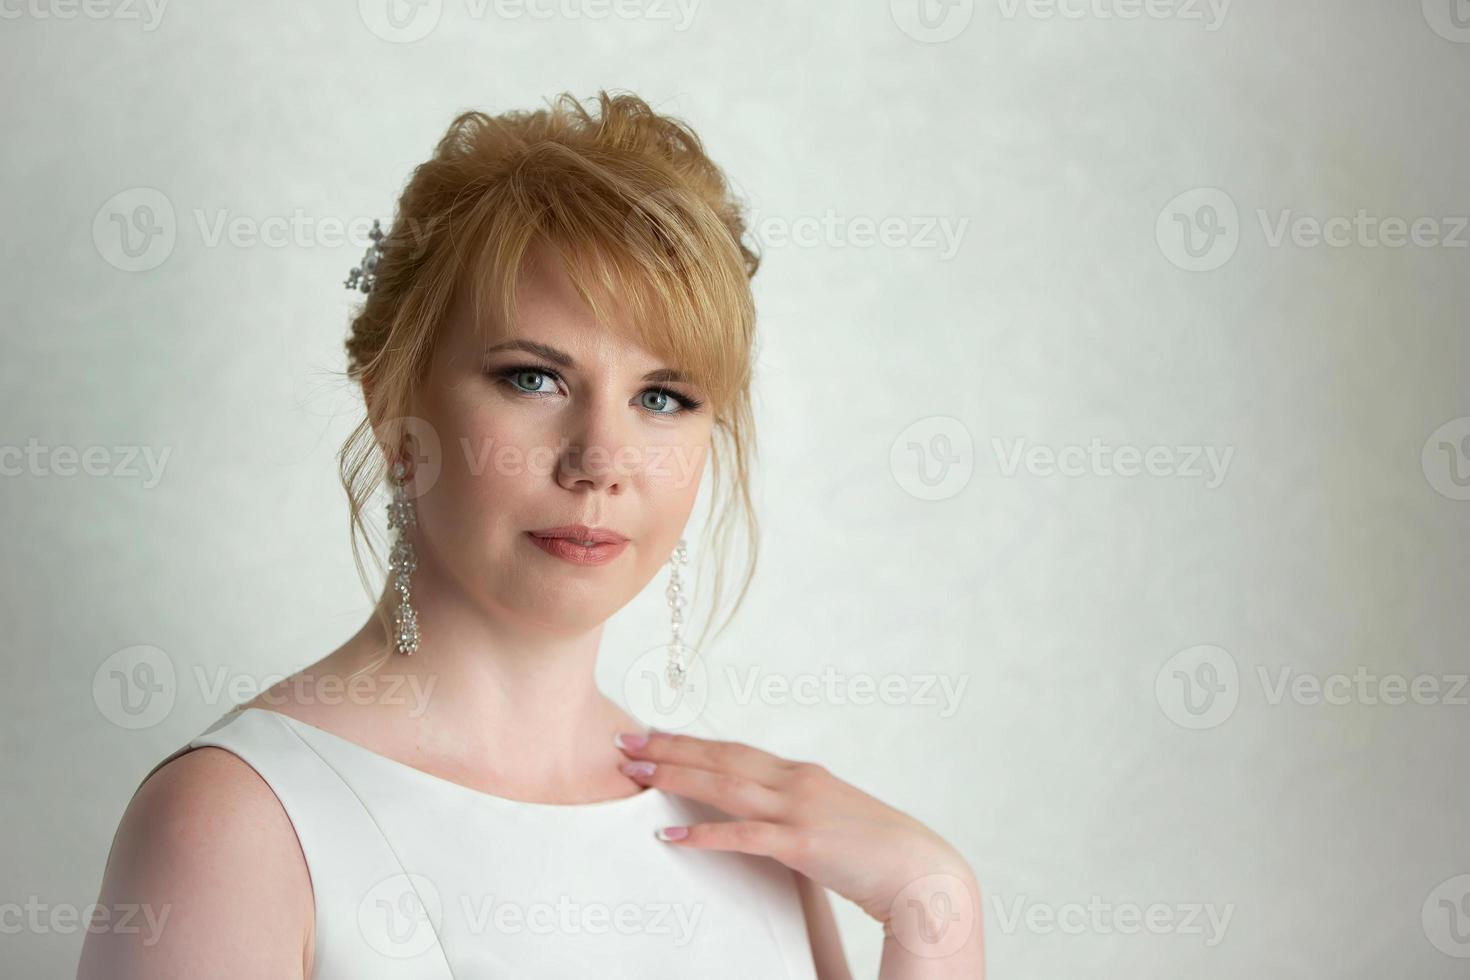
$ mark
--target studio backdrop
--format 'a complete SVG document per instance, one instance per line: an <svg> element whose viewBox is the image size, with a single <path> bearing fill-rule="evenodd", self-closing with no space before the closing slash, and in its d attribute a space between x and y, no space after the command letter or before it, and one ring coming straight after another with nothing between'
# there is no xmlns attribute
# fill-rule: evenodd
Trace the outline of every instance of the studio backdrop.
<svg viewBox="0 0 1470 980"><path fill-rule="evenodd" d="M880 0L816 3L546 0L329 3L1 0L0 465L4 526L0 951L10 977L72 976L118 819L148 768L239 702L339 645L372 607L354 566L336 453L364 409L344 375L346 327L361 297L342 285L417 164L458 111L532 109L559 92L631 91L695 127L747 206L759 253L755 495L761 530L758 571L736 621L702 655L699 731L810 760L923 821L960 848L979 878L990 977L1461 977L1470 966L1470 836L1466 836L1470 590L1470 273L1470 12L1461 0ZM663 575L607 626L598 684L622 704L636 696L639 658L667 638ZM882 932L858 907L834 901L853 974L876 978ZM696 553L686 574L699 590L712 572Z"/></svg>

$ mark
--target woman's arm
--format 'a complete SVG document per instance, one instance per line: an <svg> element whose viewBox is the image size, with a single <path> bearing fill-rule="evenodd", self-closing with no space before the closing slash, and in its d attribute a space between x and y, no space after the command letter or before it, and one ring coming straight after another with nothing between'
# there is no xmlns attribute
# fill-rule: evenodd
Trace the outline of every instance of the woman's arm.
<svg viewBox="0 0 1470 980"><path fill-rule="evenodd" d="M107 917L85 936L77 980L118 980L238 976L309 977L313 902L309 873L292 825L273 791L247 763L221 748L203 747L189 751L158 769L138 789L122 817L109 854L98 903Z"/></svg>
<svg viewBox="0 0 1470 980"><path fill-rule="evenodd" d="M824 888L799 872L792 872L796 877L818 980L852 980L828 896Z"/></svg>

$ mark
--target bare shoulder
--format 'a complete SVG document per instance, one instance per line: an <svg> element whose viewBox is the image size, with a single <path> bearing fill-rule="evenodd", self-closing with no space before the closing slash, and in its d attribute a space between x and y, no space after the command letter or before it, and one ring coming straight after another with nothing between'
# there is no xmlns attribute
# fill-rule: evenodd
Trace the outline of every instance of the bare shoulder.
<svg viewBox="0 0 1470 980"><path fill-rule="evenodd" d="M244 760L219 747L198 747L174 758L151 774L136 791L121 819L110 850L98 904L114 926L88 932L78 973L79 980L94 978L233 975L299 977L307 975L312 926L312 890L307 866L289 818L268 784Z"/></svg>

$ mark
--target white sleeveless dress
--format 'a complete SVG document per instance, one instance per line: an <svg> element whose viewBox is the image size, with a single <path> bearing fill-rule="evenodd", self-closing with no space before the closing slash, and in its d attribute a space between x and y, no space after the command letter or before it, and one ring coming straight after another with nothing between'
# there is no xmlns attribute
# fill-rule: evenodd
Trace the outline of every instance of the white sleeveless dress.
<svg viewBox="0 0 1470 980"><path fill-rule="evenodd" d="M494 796L425 772L276 711L250 708L232 711L154 766L148 775L192 747L223 747L250 765L274 791L294 827L312 880L315 915L314 980L396 980L400 978L600 978L773 980L816 977L794 872L772 859L739 853L681 848L654 838L655 828L731 818L707 804L652 788L616 800L570 805L522 802Z"/></svg>

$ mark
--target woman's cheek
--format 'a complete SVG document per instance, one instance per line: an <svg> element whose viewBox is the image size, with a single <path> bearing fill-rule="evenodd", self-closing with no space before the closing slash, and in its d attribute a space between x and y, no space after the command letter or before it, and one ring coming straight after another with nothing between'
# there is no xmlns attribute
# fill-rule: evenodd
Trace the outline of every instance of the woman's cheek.
<svg viewBox="0 0 1470 980"><path fill-rule="evenodd" d="M466 471L475 482L491 492L519 484L533 484L538 480L544 482L554 474L555 457L550 447L542 446L542 434L523 426L515 425L512 417L481 408L470 417L459 450L464 458Z"/></svg>
<svg viewBox="0 0 1470 980"><path fill-rule="evenodd" d="M681 497L686 496L692 497L696 494L708 458L709 448L707 443L685 440L670 442L647 457L648 466L644 476L650 491L663 496Z"/></svg>

